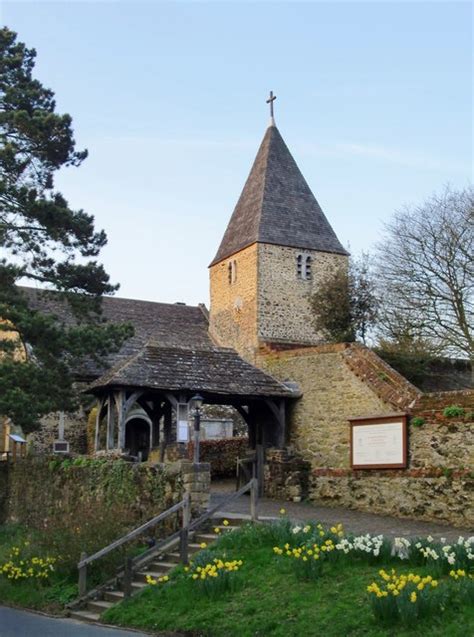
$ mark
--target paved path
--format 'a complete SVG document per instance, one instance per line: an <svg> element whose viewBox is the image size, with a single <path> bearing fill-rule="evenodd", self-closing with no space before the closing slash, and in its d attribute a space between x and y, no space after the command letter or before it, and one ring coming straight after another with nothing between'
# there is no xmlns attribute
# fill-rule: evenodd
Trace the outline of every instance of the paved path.
<svg viewBox="0 0 474 637"><path fill-rule="evenodd" d="M98 626L99 625L87 624L69 619L57 618L7 607L0 606L0 637L145 637L145 633Z"/></svg>
<svg viewBox="0 0 474 637"><path fill-rule="evenodd" d="M464 537L474 535L474 529L461 529L434 523L395 518L352 510L340 507L333 508L320 506L309 503L297 503L273 500L262 498L259 502L259 515L266 517L280 517L279 512L283 507L291 519L297 521L315 521L331 525L341 522L345 529L356 534L382 534L388 537L413 537L430 535L437 539L443 537L449 540L457 539L462 534ZM243 513L248 514L250 505L248 496L243 496L224 510L230 513ZM215 504L231 493L225 492L221 485L217 485L211 496L211 505Z"/></svg>

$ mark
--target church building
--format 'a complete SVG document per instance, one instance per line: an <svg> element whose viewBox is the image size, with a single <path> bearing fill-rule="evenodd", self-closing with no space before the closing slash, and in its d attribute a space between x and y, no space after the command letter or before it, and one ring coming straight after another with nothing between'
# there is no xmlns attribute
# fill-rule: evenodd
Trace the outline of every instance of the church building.
<svg viewBox="0 0 474 637"><path fill-rule="evenodd" d="M132 322L136 333L101 367L91 363L75 371L76 377L95 404L94 412L66 417L64 436L73 451L86 452L84 420L89 417L89 452L129 455L158 462L177 456L187 446L192 398L199 393L205 406L220 405L237 412L247 427L250 448L255 450L256 473L262 490L268 495L295 499L306 497L322 503L336 504L395 515L409 515L418 500L423 500L424 517L437 519L442 484L430 498L431 483L412 481L408 494L404 475L353 472L350 455L352 422L364 417L409 417L425 399L422 392L366 347L356 343L326 343L315 328L310 299L324 278L349 264L347 254L279 132L272 115L248 177L210 267L210 307L167 304L109 297L103 300L104 317L117 322ZM66 322L72 320L67 308L50 293L23 288L31 307L58 315ZM45 419L43 428L31 437L33 448L51 448L57 435L57 414ZM409 457L413 467L434 463L432 449L420 442ZM455 513L451 502L448 518L459 520L465 515L461 501Z"/></svg>

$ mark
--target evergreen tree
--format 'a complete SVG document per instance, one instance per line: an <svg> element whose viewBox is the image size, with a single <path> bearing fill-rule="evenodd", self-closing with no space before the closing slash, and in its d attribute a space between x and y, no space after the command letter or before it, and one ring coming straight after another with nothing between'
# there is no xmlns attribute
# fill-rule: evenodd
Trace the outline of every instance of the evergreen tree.
<svg viewBox="0 0 474 637"><path fill-rule="evenodd" d="M35 428L41 416L55 410L72 410L78 405L71 370L81 360L92 357L97 359L118 348L131 333L131 326L106 324L101 315L101 296L115 292L118 286L111 284L108 275L96 258L107 240L104 231L96 231L93 216L81 210L71 210L66 198L54 188L54 174L63 166L80 166L88 151L76 151L71 116L57 113L53 92L33 77L36 53L17 40L17 35L6 27L0 31L0 245L2 249L0 264L0 413L28 431ZM32 282L51 291L69 307L74 320L66 323L58 316L44 315L30 308L18 282Z"/></svg>
<svg viewBox="0 0 474 637"><path fill-rule="evenodd" d="M335 342L352 342L358 339L365 343L370 329L375 324L378 304L375 292L375 284L370 271L369 257L364 254L358 260L350 259L348 268L342 267L337 269L321 281L311 299L316 329L323 334L328 341Z"/></svg>

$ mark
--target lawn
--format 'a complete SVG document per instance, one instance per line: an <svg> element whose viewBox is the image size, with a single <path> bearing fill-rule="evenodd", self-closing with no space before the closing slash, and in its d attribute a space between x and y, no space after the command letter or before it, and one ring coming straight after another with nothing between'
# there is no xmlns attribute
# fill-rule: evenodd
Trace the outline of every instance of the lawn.
<svg viewBox="0 0 474 637"><path fill-rule="evenodd" d="M372 564L365 559L357 559L328 561L321 575L309 581L302 580L296 573L294 561L275 554L273 547L284 541L280 532L245 527L240 531L235 531L217 542L194 560L203 564L217 557L243 560L243 565L237 573L233 573L236 590L223 592L211 598L198 591L199 581L195 581L179 566L168 582L148 587L138 596L111 609L102 617L105 621L123 626L154 630L187 631L191 634L224 637L268 636L285 637L306 635L332 637L404 637L422 633L435 637L464 637L474 634L474 605L451 602L435 616L410 625L383 626L374 619L366 588L376 577L380 568L396 568L399 573L413 571L423 576L431 573L428 565L411 566L384 555L372 559ZM448 574L439 577L440 587L450 585Z"/></svg>

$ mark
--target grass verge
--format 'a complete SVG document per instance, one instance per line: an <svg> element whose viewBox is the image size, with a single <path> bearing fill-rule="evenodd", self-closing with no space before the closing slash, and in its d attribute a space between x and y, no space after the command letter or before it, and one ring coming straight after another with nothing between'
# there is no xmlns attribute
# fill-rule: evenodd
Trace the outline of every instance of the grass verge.
<svg viewBox="0 0 474 637"><path fill-rule="evenodd" d="M265 532L243 530L222 538L207 551L209 560L216 556L243 560L243 566L236 576L238 583L236 590L213 599L198 593L194 582L179 567L168 583L146 588L140 595L111 609L104 614L103 619L116 625L152 630L172 630L213 637L254 637L259 636L294 637L303 635L333 637L409 637L425 633L431 637L463 637L474 634L474 606L454 606L446 608L440 616L421 621L412 627L384 627L375 623L365 589L381 567L391 568L390 560L374 565L356 561L349 564L331 564L318 581L303 581L297 578L290 563L275 556L272 549L276 538ZM422 575L430 573L428 568L417 568L417 572Z"/></svg>

